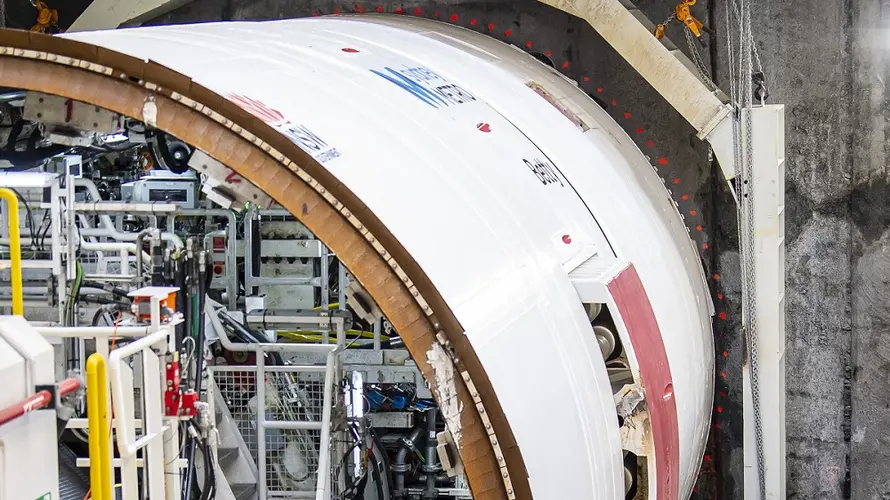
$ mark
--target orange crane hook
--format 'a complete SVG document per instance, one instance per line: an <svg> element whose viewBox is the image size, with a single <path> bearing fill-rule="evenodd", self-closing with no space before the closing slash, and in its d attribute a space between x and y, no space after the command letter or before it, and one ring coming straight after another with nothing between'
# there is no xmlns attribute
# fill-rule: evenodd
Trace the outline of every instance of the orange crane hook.
<svg viewBox="0 0 890 500"><path fill-rule="evenodd" d="M48 5L42 0L36 0L34 5L37 10L37 23L32 27L30 31L35 32L46 33L51 28L58 28L58 13L56 9L50 9Z"/></svg>
<svg viewBox="0 0 890 500"><path fill-rule="evenodd" d="M684 24L697 38L701 37L703 25L699 20L692 15L691 11L691 7L697 3L697 0L683 0L676 5L674 14L661 24L657 24L654 31L654 36L660 40L665 36L665 31L668 24L674 19L676 19Z"/></svg>
<svg viewBox="0 0 890 500"><path fill-rule="evenodd" d="M683 0L675 7L675 12L677 20L684 23L696 37L700 38L703 24L691 14L690 7L696 4L697 0Z"/></svg>

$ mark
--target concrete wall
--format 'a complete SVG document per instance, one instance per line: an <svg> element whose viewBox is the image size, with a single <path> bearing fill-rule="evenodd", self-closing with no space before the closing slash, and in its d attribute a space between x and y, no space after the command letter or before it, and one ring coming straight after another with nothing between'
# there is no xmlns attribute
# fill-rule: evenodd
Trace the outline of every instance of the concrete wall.
<svg viewBox="0 0 890 500"><path fill-rule="evenodd" d="M890 274L890 212L884 207L890 193L885 160L886 52L890 47L890 35L883 23L886 0L836 1L822 0L753 0L754 31L772 93L770 102L786 104L787 140L787 371L788 497L802 499L890 499L890 383L890 305L886 292ZM449 21L457 13L456 23L551 57L554 64L602 102L634 138L664 178L699 245L711 281L716 309L717 382L713 433L695 498L742 499L741 408L741 373L745 350L738 329L740 300L739 259L734 206L704 145L695 139L693 130L616 54L584 23L530 0L513 1L359 2L365 10L401 11ZM353 11L355 2L266 0L197 0L155 21L161 23L227 19L261 19ZM701 51L708 65L714 49L713 69L722 88L728 89L723 18L724 0L702 1L692 10L717 33ZM670 15L674 1L640 0L640 8L656 23ZM687 50L679 25L673 24L667 35Z"/></svg>

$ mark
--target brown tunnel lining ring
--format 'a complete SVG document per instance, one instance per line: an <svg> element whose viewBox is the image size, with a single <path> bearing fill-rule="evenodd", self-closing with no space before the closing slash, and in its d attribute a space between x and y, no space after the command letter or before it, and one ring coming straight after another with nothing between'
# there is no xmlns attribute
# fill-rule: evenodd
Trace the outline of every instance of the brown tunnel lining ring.
<svg viewBox="0 0 890 500"><path fill-rule="evenodd" d="M437 342L454 355L456 392L461 409L461 432L460 453L474 497L480 500L507 498L532 499L523 459L489 380L456 318L425 274L397 240L357 197L307 154L251 114L182 75L157 64L79 42L22 31L0 30L0 85L55 94L106 108L140 120L143 102L154 98L157 108L157 127L199 148L261 188L290 211L340 257L347 267L371 294L401 335L427 381L435 389L435 376L426 359L426 351Z"/></svg>

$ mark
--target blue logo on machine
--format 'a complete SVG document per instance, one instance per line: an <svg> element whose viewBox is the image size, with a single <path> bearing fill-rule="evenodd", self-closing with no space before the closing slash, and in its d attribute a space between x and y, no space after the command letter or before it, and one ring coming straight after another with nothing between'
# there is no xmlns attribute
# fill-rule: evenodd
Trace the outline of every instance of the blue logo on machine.
<svg viewBox="0 0 890 500"><path fill-rule="evenodd" d="M381 70L370 70L375 74L402 88L425 103L435 108L449 107L469 102L476 101L476 97L458 85L449 81L423 65L411 67L406 66L400 69L394 69L390 67L385 67Z"/></svg>

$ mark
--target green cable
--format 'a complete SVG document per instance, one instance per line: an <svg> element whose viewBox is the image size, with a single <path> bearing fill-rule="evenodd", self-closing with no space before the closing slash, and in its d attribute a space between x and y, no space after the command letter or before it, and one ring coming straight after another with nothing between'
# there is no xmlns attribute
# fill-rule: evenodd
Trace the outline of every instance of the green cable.
<svg viewBox="0 0 890 500"><path fill-rule="evenodd" d="M76 275L71 289L69 293L68 302L66 306L67 313L66 318L69 326L74 326L74 306L76 299L78 296L83 277L83 268L79 260L76 264Z"/></svg>

